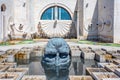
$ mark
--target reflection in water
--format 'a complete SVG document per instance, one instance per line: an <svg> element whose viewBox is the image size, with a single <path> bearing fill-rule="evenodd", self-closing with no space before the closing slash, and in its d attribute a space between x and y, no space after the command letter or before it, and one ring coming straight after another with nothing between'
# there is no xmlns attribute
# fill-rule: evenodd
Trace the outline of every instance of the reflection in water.
<svg viewBox="0 0 120 80"><path fill-rule="evenodd" d="M86 73L86 67L97 67L97 64L95 60L85 60L79 57L72 57L72 60L70 68L69 72L70 70L69 75L85 75Z"/></svg>
<svg viewBox="0 0 120 80"><path fill-rule="evenodd" d="M69 76L69 67L71 62L70 61L67 65L61 66L63 65L54 67L52 66L54 65L48 66L46 68L46 64L43 63L42 66L44 69L47 80L68 80L69 78L68 74Z"/></svg>

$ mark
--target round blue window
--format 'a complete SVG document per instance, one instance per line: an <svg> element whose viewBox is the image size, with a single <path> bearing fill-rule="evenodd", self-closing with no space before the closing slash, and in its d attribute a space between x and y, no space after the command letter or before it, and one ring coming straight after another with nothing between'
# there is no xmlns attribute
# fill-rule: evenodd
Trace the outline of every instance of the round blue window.
<svg viewBox="0 0 120 80"><path fill-rule="evenodd" d="M61 7L57 7L53 6L55 7L51 7L45 10L42 15L41 18L41 20L71 20L71 17L68 11L65 9Z"/></svg>

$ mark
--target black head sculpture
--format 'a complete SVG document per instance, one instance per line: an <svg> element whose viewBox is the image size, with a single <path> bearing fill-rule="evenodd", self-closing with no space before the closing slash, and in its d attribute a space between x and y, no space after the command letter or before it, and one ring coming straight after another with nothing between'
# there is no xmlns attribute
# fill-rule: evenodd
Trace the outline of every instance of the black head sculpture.
<svg viewBox="0 0 120 80"><path fill-rule="evenodd" d="M50 39L46 46L43 57L42 56L42 60L41 62L45 72L47 79L48 80L67 80L69 72L69 67L71 63L71 52L70 48L64 39L60 38L54 38Z"/></svg>

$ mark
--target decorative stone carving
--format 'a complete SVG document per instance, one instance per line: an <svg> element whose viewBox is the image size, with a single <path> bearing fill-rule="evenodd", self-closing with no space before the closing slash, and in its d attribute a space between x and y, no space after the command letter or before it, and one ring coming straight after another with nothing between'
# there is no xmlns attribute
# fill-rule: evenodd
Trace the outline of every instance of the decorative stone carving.
<svg viewBox="0 0 120 80"><path fill-rule="evenodd" d="M20 23L19 28L20 31L23 30L23 25L21 24Z"/></svg>
<svg viewBox="0 0 120 80"><path fill-rule="evenodd" d="M24 32L23 36L22 34L23 39L26 39L27 33Z"/></svg>
<svg viewBox="0 0 120 80"><path fill-rule="evenodd" d="M12 39L12 35L16 35L15 34L14 28L15 24L11 24L10 27L10 34L9 32L8 37L11 41Z"/></svg>
<svg viewBox="0 0 120 80"><path fill-rule="evenodd" d="M54 20L56 21L47 21L49 20L46 21L42 20L41 23L41 27L43 31L46 36L51 38L56 37L62 37L62 38L66 36L66 34L70 32L72 30L70 30L72 26L71 23L73 22L69 21L63 21L65 22L61 21L57 20L58 21ZM68 36L68 35L67 34L67 36Z"/></svg>
<svg viewBox="0 0 120 80"><path fill-rule="evenodd" d="M14 28L15 24L11 24L10 26L11 32L10 33L14 35L15 33L14 32Z"/></svg>
<svg viewBox="0 0 120 80"><path fill-rule="evenodd" d="M44 37L45 35L45 34L41 27L41 23L39 21L37 28L38 29L39 37Z"/></svg>

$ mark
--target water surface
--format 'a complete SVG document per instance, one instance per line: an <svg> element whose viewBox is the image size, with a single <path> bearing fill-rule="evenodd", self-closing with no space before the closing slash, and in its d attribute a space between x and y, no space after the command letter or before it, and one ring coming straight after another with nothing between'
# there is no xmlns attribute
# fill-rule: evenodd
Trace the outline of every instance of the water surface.
<svg viewBox="0 0 120 80"><path fill-rule="evenodd" d="M68 73L69 71L69 75L85 75L86 73L86 69L85 71L86 67L97 67L97 62L94 60L83 60L82 58L78 57L72 57L71 65L70 66L68 70L69 70ZM16 60L17 64L18 62L18 67L28 67L29 69L29 75L45 75L44 69L43 68L41 64L41 61L42 57L34 57L30 58L30 60Z"/></svg>

